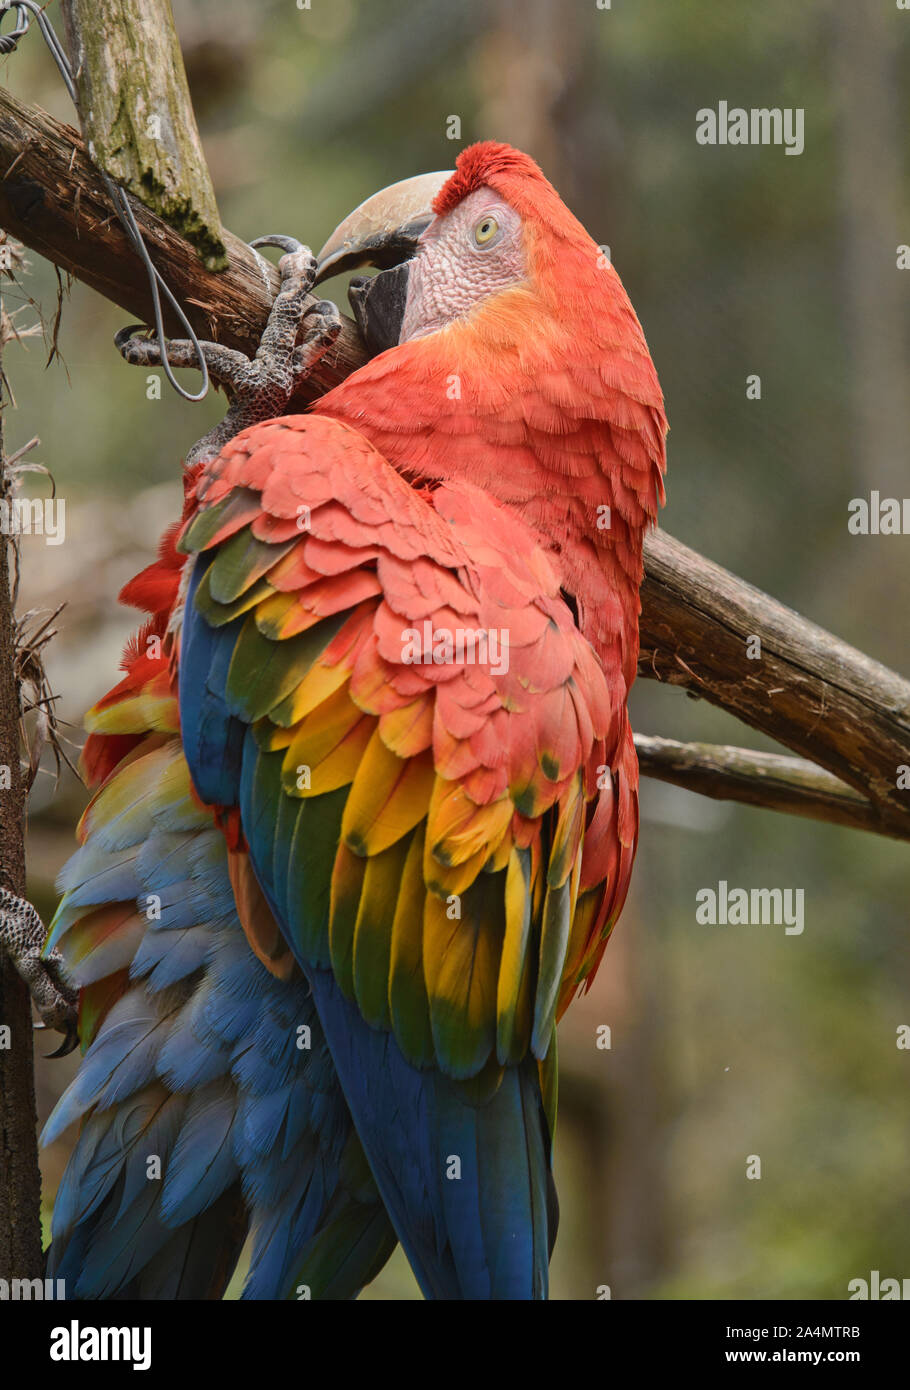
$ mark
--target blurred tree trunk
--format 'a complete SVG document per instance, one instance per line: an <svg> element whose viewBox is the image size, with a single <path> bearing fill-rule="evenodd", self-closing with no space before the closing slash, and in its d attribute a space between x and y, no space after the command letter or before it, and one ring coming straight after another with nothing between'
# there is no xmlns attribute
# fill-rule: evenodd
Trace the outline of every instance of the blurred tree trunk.
<svg viewBox="0 0 910 1390"><path fill-rule="evenodd" d="M832 85L839 94L837 134L840 160L840 213L843 253L842 299L846 341L849 347L850 395L856 483L864 490L879 489L884 497L906 495L905 452L910 423L906 385L907 365L905 296L901 293L909 273L896 269L897 246L910 240L897 195L903 184L901 162L903 125L894 66L894 26L903 16L874 0L854 0L853 5L832 4ZM863 572L875 581L875 568L862 563Z"/></svg>
<svg viewBox="0 0 910 1390"><path fill-rule="evenodd" d="M632 920L623 922L609 948L612 954L611 970L619 964L617 986L623 990L625 1006L617 1000L618 1027L614 1034L604 1136L608 1159L603 1200L608 1214L604 1229L605 1257L614 1283L613 1296L628 1300L648 1297L667 1272L671 1243L668 1221L664 1087L667 1047L665 1021L668 1015L666 974L647 935L653 924L638 911ZM647 899L639 898L646 910Z"/></svg>
<svg viewBox="0 0 910 1390"><path fill-rule="evenodd" d="M906 23L907 15L876 0L858 0L850 6L834 1L831 5L831 85L838 94L836 127L841 274L839 300L846 352L844 401L852 468L843 481L847 498L879 492L883 498L908 496L905 458L910 416L906 383L909 366L905 294L910 272L897 269L897 246L910 242L907 208L899 206L899 194L905 183L903 168L904 124L895 69L895 24ZM903 582L892 603L883 606L880 566L868 562L867 546L856 542L845 548L841 586L857 610L878 612L878 636L886 645L903 643L910 584Z"/></svg>
<svg viewBox="0 0 910 1390"><path fill-rule="evenodd" d="M609 1285L612 1299L646 1298L667 1272L671 1246L666 1178L667 1118L663 1080L667 1063L666 973L653 940L648 941L649 922L638 908L639 892L628 905L608 947L608 962L598 975L596 989L578 997L559 1027L560 1082L557 1133L569 1127L584 1148L583 1223L575 1217L575 1239L585 1243L585 1250L573 1250L570 1266L557 1251L577 1298L594 1297L596 1288ZM610 1027L610 1048L602 1048L596 1041L604 1024ZM592 1288L586 1292L583 1280L593 1271Z"/></svg>
<svg viewBox="0 0 910 1390"><path fill-rule="evenodd" d="M598 105L596 115L590 111L588 75L596 52L590 38L611 22L611 13L586 6L560 5L551 0L494 0L490 22L479 42L477 62L481 97L476 138L500 138L531 154L548 173L564 200L597 240L601 238L605 174L623 140L611 107ZM610 154L605 171L605 149Z"/></svg>
<svg viewBox="0 0 910 1390"><path fill-rule="evenodd" d="M479 40L478 63L480 98L477 138L494 136L530 153L542 167L551 171L565 201L576 207L578 190L572 158L567 159L560 111L577 76L581 45L579 24L572 6L555 6L551 0L495 0L488 25Z"/></svg>

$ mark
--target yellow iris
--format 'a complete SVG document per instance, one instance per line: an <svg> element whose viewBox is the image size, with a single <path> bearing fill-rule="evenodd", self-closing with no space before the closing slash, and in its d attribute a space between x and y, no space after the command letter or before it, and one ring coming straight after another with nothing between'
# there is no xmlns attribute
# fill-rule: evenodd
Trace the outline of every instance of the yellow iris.
<svg viewBox="0 0 910 1390"><path fill-rule="evenodd" d="M491 216L486 216L474 227L474 236L475 242L479 245L483 245L489 242L498 230L498 222Z"/></svg>

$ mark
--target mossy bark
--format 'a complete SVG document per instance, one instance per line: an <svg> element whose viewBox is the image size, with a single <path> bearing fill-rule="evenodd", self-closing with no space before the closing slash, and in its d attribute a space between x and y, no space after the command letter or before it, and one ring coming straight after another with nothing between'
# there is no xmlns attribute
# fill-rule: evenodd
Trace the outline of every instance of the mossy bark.
<svg viewBox="0 0 910 1390"><path fill-rule="evenodd" d="M197 129L170 0L62 0L67 39L79 97L79 112L85 141L94 162L195 247L207 270L221 270L228 264L216 200Z"/></svg>

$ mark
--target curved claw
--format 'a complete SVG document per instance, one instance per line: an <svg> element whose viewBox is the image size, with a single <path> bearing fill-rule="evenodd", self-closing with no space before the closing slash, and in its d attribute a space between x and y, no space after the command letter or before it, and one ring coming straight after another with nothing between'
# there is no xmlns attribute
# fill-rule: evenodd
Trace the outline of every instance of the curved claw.
<svg viewBox="0 0 910 1390"><path fill-rule="evenodd" d="M80 1043L76 1022L68 1022L64 1034L63 1040L58 1048L49 1054L42 1054L47 1059L56 1059L69 1055ZM44 1022L37 1022L32 1025L35 1030L48 1028Z"/></svg>
<svg viewBox="0 0 910 1390"><path fill-rule="evenodd" d="M125 326L117 331L114 336L114 343L118 350L122 353L124 348L131 339L141 333L147 334L151 331L147 325L134 323Z"/></svg>
<svg viewBox="0 0 910 1390"><path fill-rule="evenodd" d="M56 1050L46 1055L46 1059L56 1059L69 1055L79 1044L79 1037L76 1029L68 1030L61 1044Z"/></svg>
<svg viewBox="0 0 910 1390"><path fill-rule="evenodd" d="M304 244L295 238L279 234L267 234L248 243L250 247L255 249L264 246L272 246L281 249L286 253L294 253L305 249Z"/></svg>

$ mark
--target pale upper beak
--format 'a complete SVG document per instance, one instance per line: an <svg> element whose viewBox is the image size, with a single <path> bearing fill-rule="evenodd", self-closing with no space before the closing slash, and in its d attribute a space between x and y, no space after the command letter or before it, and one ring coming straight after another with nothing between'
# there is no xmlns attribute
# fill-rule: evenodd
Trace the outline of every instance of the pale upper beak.
<svg viewBox="0 0 910 1390"><path fill-rule="evenodd" d="M451 176L452 171L439 171L411 177L381 190L359 205L333 232L317 256L316 284L336 274L367 264L383 269L396 265L414 255L418 238L433 220L432 201Z"/></svg>

